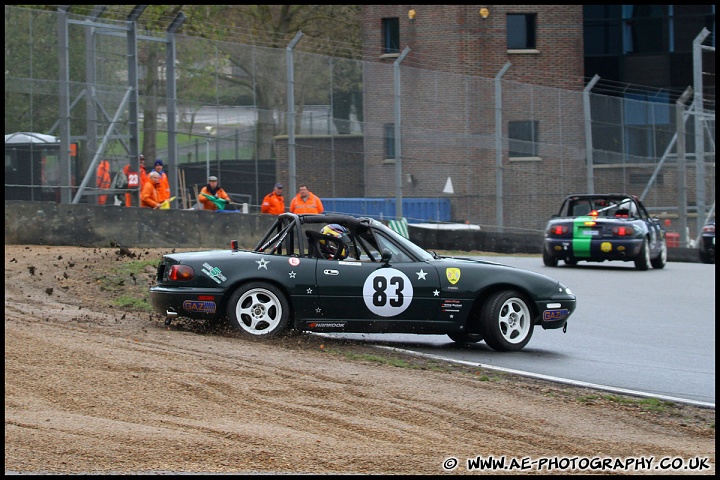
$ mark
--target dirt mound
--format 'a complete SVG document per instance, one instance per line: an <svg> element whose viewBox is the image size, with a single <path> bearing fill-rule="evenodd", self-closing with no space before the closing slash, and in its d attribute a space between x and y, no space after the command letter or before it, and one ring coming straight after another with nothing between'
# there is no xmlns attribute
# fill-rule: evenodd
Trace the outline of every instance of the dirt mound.
<svg viewBox="0 0 720 480"><path fill-rule="evenodd" d="M534 462L527 468L502 472L544 472L540 458L561 460L550 473L572 473L570 459L575 459L575 472L583 470L581 459L665 458L706 459L712 468L678 472L715 474L715 410L628 398L411 357L350 342L336 342L302 333L267 342L246 340L224 327L179 321L169 327L147 307L146 299L159 257L170 249L85 248L5 245L5 471L65 473L138 472L335 473L376 474L468 473L467 459L492 456Z"/></svg>

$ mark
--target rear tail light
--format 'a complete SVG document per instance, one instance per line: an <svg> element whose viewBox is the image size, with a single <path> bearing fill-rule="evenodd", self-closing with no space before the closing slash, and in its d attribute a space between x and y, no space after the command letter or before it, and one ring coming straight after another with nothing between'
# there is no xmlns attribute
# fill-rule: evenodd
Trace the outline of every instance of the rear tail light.
<svg viewBox="0 0 720 480"><path fill-rule="evenodd" d="M629 236L633 235L634 231L632 227L630 226L618 226L612 228L612 233L617 236Z"/></svg>
<svg viewBox="0 0 720 480"><path fill-rule="evenodd" d="M185 265L172 265L168 272L168 279L174 281L191 281L194 277L194 270L192 267Z"/></svg>
<svg viewBox="0 0 720 480"><path fill-rule="evenodd" d="M715 225L704 225L702 231L704 233L715 233Z"/></svg>
<svg viewBox="0 0 720 480"><path fill-rule="evenodd" d="M569 232L569 228L567 226L563 225L555 225L551 227L550 232L551 235L561 235L565 234Z"/></svg>

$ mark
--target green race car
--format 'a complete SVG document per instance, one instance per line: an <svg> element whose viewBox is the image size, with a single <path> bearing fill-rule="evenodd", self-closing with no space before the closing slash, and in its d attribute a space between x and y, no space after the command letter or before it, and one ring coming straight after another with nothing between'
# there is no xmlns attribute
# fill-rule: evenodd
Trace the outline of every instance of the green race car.
<svg viewBox="0 0 720 480"><path fill-rule="evenodd" d="M636 196L621 194L585 194L566 197L558 213L549 220L544 233L543 261L546 266L555 267L561 259L568 265L575 265L579 261L595 262L614 261L634 262L636 268L640 270L648 270L650 265L659 270L665 267L667 260L666 232L659 219L650 215L640 200Z"/></svg>

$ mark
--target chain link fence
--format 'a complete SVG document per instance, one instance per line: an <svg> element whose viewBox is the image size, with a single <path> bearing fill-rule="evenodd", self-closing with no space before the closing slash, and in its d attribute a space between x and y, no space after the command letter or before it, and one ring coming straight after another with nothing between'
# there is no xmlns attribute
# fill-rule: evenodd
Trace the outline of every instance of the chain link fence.
<svg viewBox="0 0 720 480"><path fill-rule="evenodd" d="M505 231L541 231L567 194L617 192L639 195L651 212L663 218L670 233L685 225L694 239L707 216L715 210L715 112L704 110L698 123L695 110L686 105L683 141L679 142L676 100L663 92L624 97L569 90L407 67L396 61L389 63L351 60L302 52L300 48L277 49L216 41L152 31L136 31L136 24L5 6L6 199L63 201L62 191L67 188L73 201L93 203L100 192L96 187L96 168L100 159L109 160L112 176L134 161L134 153L143 153L149 166L159 157L170 171L173 191L188 202L175 205L189 209L208 174L219 176L222 187L247 202L253 213L276 181L293 188L305 183L320 198L448 199L451 204L450 220ZM9 145L6 135L18 132L34 132L69 139L69 145ZM677 143L684 144L685 169L679 168ZM402 213L411 222L439 220L413 217L413 210ZM66 163L60 148L70 149Z"/></svg>

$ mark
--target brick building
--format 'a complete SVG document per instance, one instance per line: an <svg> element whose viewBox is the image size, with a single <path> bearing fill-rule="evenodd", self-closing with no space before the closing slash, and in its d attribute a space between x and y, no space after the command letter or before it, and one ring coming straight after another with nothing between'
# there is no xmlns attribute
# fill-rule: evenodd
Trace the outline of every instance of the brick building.
<svg viewBox="0 0 720 480"><path fill-rule="evenodd" d="M365 98L366 138L367 196L383 196L395 190L395 163L392 146L394 127L394 65L406 48L410 50L400 63L404 68L401 81L403 196L432 196L442 191L448 177L452 179L454 193L452 197L453 217L479 224L496 225L499 215L519 220L526 215L530 225L536 223L537 211L552 212L559 204L555 192L584 190L585 149L582 117L583 61L582 6L532 6L510 5L487 6L487 12L478 6L444 5L373 5L363 7L363 36L364 58L377 59L378 67L365 72ZM509 66L502 77L502 158L496 156L496 92L494 79L509 61ZM568 179L577 179L578 185L567 185ZM554 174L561 169L565 172L563 179ZM527 200L522 202L512 201L514 195ZM497 184L502 186L502 196L498 195ZM508 28L516 32L518 38L513 38ZM497 176L500 161L502 177ZM498 212L498 198L503 212Z"/></svg>
<svg viewBox="0 0 720 480"><path fill-rule="evenodd" d="M653 77L653 65L658 65L661 83L644 83L670 89L691 85L692 74L678 66L692 64L686 44L681 48L666 39L691 39L705 22L714 30L714 10L659 5L654 9L635 6L613 6L590 12L583 5L368 5L363 7L363 52L367 65L364 72L365 151L366 197L393 195L401 176L403 197L437 196L450 177L455 189L451 199L454 219L489 225L517 224L537 229L556 208L564 194L588 191L591 177L597 186L596 191L621 191L640 195L653 177L659 182L649 191L646 205L677 205L675 167L655 176L655 170L674 133L670 108L678 95L665 95L660 117L650 118L657 110L635 100L657 96L655 92L627 96L627 92L602 93L626 102L594 95L593 139L587 140L590 110L582 93L588 79L600 72L606 81L636 81ZM594 154L602 159L588 170L588 145L591 141ZM714 168L707 178L709 201L714 201ZM696 169L688 168L688 183L694 193ZM647 109L638 116L634 108ZM708 66L714 73L714 57ZM401 159L399 177L396 160ZM661 116L660 127L653 125Z"/></svg>

